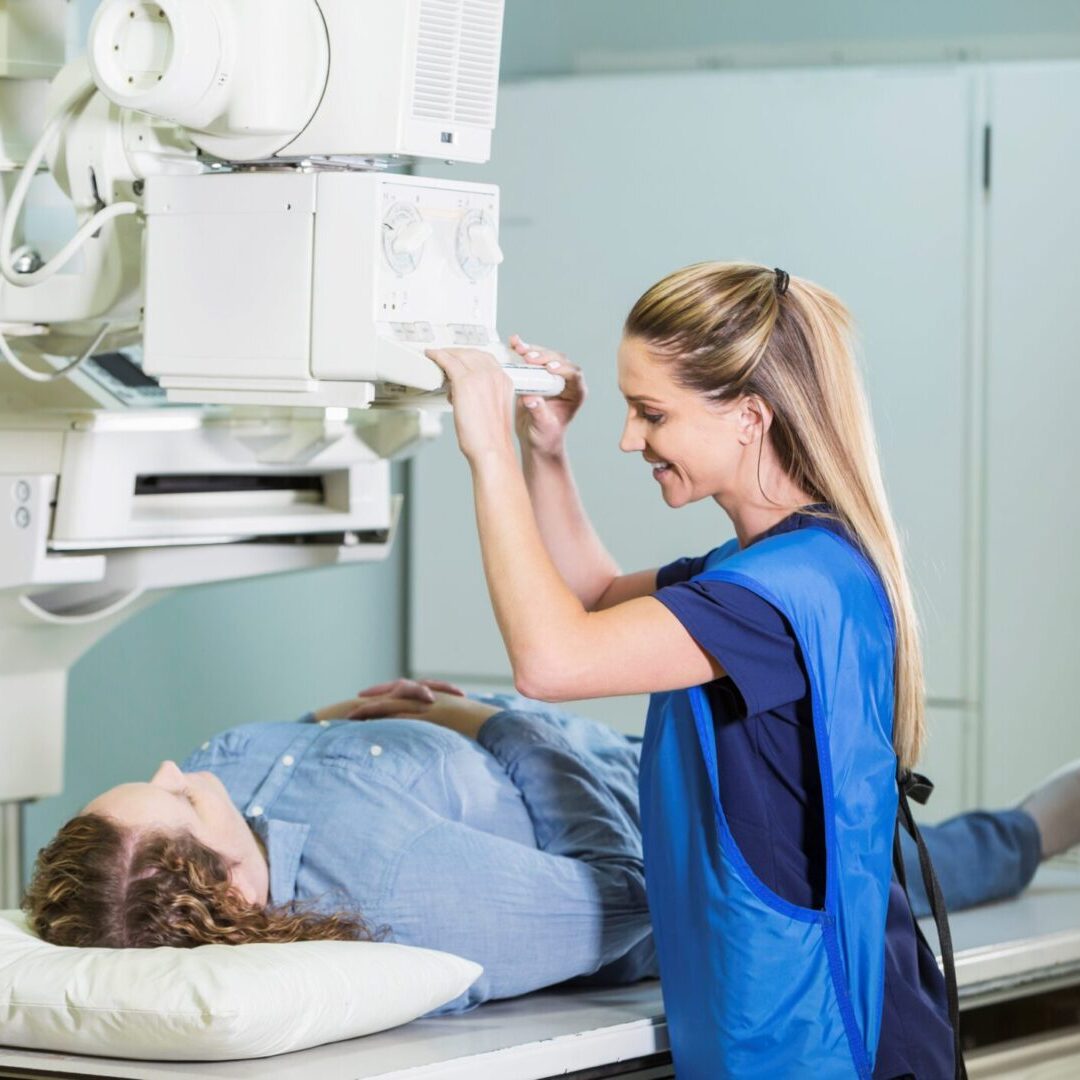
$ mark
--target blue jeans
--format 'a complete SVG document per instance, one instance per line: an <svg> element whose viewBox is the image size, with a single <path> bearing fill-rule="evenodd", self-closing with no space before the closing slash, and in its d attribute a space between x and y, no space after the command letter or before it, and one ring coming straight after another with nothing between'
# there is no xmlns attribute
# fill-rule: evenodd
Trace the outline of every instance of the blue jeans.
<svg viewBox="0 0 1080 1080"><path fill-rule="evenodd" d="M1041 839L1035 821L1025 811L1015 809L995 812L977 811L959 815L935 826L924 826L921 830L950 912L1019 894L1031 880L1040 861ZM920 873L916 848L910 837L901 830L901 841L909 894L914 914L919 918L929 914L929 906Z"/></svg>

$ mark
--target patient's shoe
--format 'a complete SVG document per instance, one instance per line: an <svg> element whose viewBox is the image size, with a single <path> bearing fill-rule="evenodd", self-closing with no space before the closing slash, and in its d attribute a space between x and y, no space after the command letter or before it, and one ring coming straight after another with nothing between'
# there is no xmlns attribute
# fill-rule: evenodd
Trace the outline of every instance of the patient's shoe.
<svg viewBox="0 0 1080 1080"><path fill-rule="evenodd" d="M1019 807L1034 819L1039 829L1041 840L1041 854L1043 859L1059 855L1080 843L1080 758L1067 765L1050 776L1024 799Z"/></svg>

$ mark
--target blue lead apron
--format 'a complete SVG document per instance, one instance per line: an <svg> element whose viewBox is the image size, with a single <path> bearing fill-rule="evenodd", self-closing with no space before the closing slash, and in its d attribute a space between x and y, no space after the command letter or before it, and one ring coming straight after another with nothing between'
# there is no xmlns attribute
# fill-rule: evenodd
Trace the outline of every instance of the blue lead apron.
<svg viewBox="0 0 1080 1080"><path fill-rule="evenodd" d="M640 789L647 886L673 1055L679 1080L757 1077L871 1078L880 1031L884 985L886 917L897 806L896 761L893 749L894 634L889 605L876 575L855 547L826 529L812 527L771 537L740 551L734 541L714 553L695 580L722 580L750 589L782 613L795 633L807 671L824 812L826 864L824 909L802 908L783 899L762 883L741 855L725 819L718 782L712 712L704 687L652 695L642 751Z"/></svg>

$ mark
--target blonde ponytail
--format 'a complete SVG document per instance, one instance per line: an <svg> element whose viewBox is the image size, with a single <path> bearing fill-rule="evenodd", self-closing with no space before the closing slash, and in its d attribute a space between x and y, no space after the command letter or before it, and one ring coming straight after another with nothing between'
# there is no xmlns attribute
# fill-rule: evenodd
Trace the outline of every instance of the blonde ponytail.
<svg viewBox="0 0 1080 1080"><path fill-rule="evenodd" d="M680 383L712 399L731 400L744 395L758 396L774 411L769 437L784 470L800 488L830 507L855 538L880 575L891 607L896 633L893 743L900 763L909 769L917 762L925 738L924 677L918 624L900 543L886 497L868 406L855 357L850 314L832 293L808 281L790 276L783 296L778 289L778 273L761 266L738 263L701 263L673 273L649 289L633 307L625 326L627 336L639 338L672 363Z"/></svg>

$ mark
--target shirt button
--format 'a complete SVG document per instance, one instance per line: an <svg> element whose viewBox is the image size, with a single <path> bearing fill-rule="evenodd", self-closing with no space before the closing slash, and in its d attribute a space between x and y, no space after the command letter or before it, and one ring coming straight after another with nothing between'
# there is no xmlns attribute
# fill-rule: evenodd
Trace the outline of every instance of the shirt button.
<svg viewBox="0 0 1080 1080"><path fill-rule="evenodd" d="M375 744L370 747L370 752L371 756L375 757L380 756L383 752L383 748L379 745Z"/></svg>
<svg viewBox="0 0 1080 1080"><path fill-rule="evenodd" d="M258 817L262 815L264 811L261 806L256 805L251 808L250 813L251 817Z"/></svg>
<svg viewBox="0 0 1080 1080"><path fill-rule="evenodd" d="M330 722L331 721L324 719L318 721L319 726L325 727L329 726Z"/></svg>
<svg viewBox="0 0 1080 1080"><path fill-rule="evenodd" d="M201 745L201 749L205 751L205 750L209 749L211 744L210 741L206 741Z"/></svg>
<svg viewBox="0 0 1080 1080"><path fill-rule="evenodd" d="M290 766L294 764L294 756L286 754L282 757L281 762L284 766Z"/></svg>

